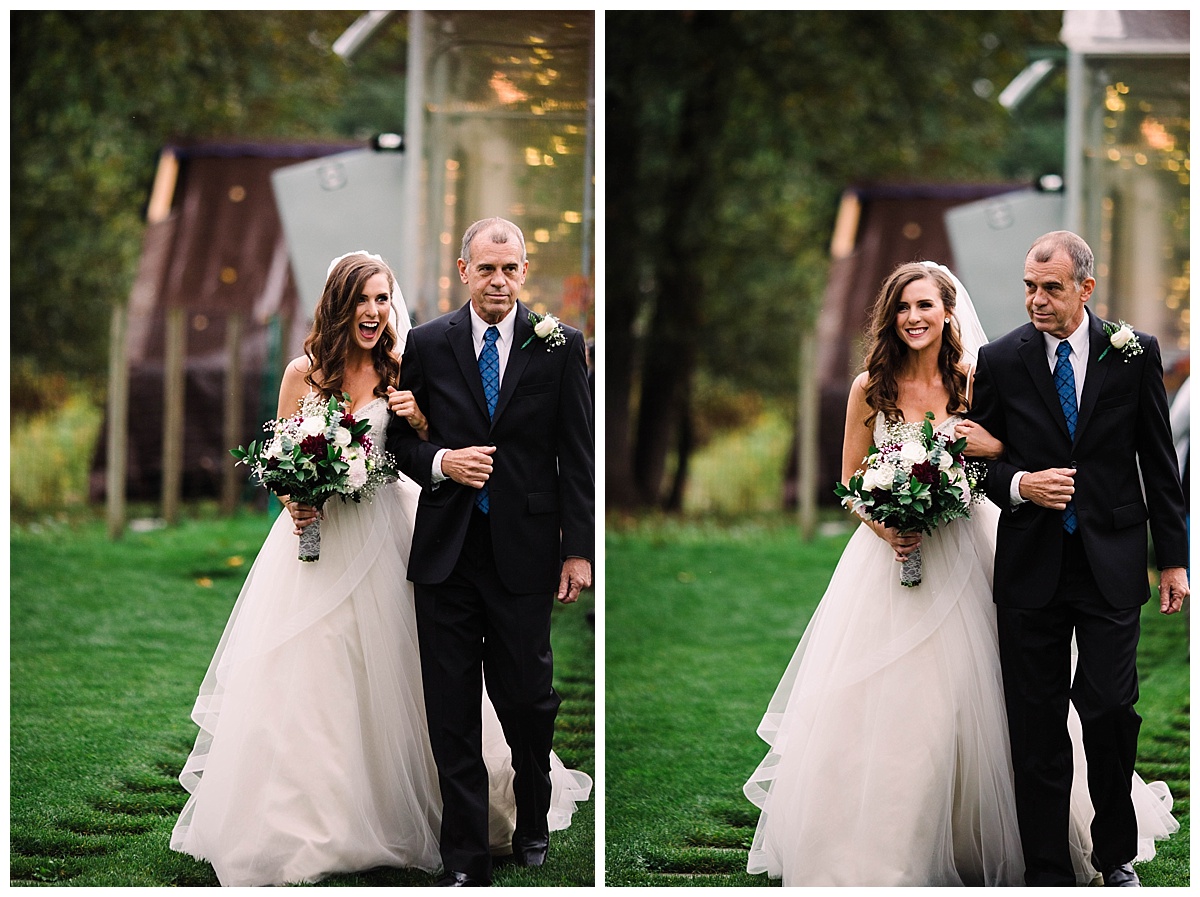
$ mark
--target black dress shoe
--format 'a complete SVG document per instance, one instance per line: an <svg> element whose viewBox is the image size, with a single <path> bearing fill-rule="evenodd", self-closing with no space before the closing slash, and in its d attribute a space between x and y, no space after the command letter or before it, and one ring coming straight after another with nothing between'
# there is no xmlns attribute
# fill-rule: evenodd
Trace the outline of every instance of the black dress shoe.
<svg viewBox="0 0 1200 897"><path fill-rule="evenodd" d="M465 873L459 872L446 872L442 878L437 882L437 886L442 887L452 887L489 886L490 882L483 881L473 878Z"/></svg>
<svg viewBox="0 0 1200 897"><path fill-rule="evenodd" d="M514 838L512 846L514 859L518 865L529 867L539 867L543 865L546 859L548 851L548 837L527 839L518 839Z"/></svg>
<svg viewBox="0 0 1200 897"><path fill-rule="evenodd" d="M1102 870L1104 886L1129 887L1140 887L1140 881L1130 862Z"/></svg>

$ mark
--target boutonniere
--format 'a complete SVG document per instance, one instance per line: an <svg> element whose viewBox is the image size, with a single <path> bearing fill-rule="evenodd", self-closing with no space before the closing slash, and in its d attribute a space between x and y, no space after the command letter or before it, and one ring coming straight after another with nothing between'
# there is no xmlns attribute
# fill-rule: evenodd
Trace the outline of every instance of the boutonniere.
<svg viewBox="0 0 1200 897"><path fill-rule="evenodd" d="M565 345L566 339L561 323L554 316L549 314L542 316L530 311L529 316L529 322L533 327L535 336L545 341L547 345L547 351L551 351L554 347ZM525 348L534 337L530 336L522 345L521 349Z"/></svg>
<svg viewBox="0 0 1200 897"><path fill-rule="evenodd" d="M1143 349L1136 335L1131 327L1123 320L1118 323L1103 322L1102 326L1109 339L1109 344L1100 355L1098 361L1102 360L1112 347L1123 354L1126 364L1131 357L1142 354Z"/></svg>

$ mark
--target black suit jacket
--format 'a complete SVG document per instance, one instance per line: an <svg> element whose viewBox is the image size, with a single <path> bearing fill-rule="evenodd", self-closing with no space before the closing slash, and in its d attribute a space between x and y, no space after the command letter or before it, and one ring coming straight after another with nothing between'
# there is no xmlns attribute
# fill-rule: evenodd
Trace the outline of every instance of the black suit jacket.
<svg viewBox="0 0 1200 897"><path fill-rule="evenodd" d="M413 583L439 584L449 576L460 554L477 490L448 479L432 487L432 463L437 451L479 445L496 445L489 487L490 520L498 574L508 591L528 594L556 589L564 557L594 558L593 442L584 340L580 331L564 326L567 344L548 349L548 343L534 335L527 306L517 302L514 337L493 419L489 420L472 339L469 304L409 332L401 367L400 388L411 390L429 422L429 441L422 440L403 419L392 417L386 445L402 471L422 486L408 571Z"/></svg>
<svg viewBox="0 0 1200 897"><path fill-rule="evenodd" d="M1149 521L1158 567L1187 566L1188 551L1183 496L1170 432L1160 350L1154 336L1136 333L1144 353L1129 357L1113 347L1100 359L1109 343L1100 320L1089 313L1089 355L1074 440L1070 440L1047 358L1043 335L1028 323L980 349L971 416L1007 446L1004 459L989 465L986 490L1000 509L993 593L997 604L1022 608L1044 607L1054 595L1062 553L1061 513L1026 502L1010 510L1009 490L1014 473L1058 467L1075 467L1075 502L1084 549L1103 598L1114 608L1130 608L1148 601L1146 525Z"/></svg>

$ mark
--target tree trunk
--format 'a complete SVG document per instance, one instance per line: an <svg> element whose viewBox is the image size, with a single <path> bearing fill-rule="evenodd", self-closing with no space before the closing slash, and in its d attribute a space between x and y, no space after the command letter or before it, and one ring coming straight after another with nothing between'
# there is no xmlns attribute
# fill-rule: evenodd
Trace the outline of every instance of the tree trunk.
<svg viewBox="0 0 1200 897"><path fill-rule="evenodd" d="M606 265L604 369L600 373L605 383L605 502L610 509L635 509L640 503L633 475L631 421L637 352L635 326L641 299L639 254L645 247L638 212L642 199L638 172L640 153L639 131L633 129L618 134L610 130L606 148L608 183L605 218L606 250L608 258L615 261ZM632 114L625 95L610 90L605 98L608 114L619 120Z"/></svg>

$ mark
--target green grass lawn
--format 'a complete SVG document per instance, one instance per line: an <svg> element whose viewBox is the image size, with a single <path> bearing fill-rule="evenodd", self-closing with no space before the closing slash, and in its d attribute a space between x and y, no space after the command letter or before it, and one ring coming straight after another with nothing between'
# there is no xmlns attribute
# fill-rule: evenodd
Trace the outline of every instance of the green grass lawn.
<svg viewBox="0 0 1200 897"><path fill-rule="evenodd" d="M170 832L187 796L176 778L197 734L189 715L198 687L248 568L267 532L267 516L247 512L227 521L200 513L174 528L130 534L116 543L107 541L101 521L15 525L10 536L10 876L12 885L135 886L216 886L211 867L168 849ZM594 637L585 615L594 603L590 592L571 608L556 607L554 629L556 684L563 698L554 748L567 765L594 774ZM595 798L580 806L569 831L554 834L548 864L538 871L499 865L494 883L513 886L590 885L595 881ZM387 869L327 879L326 886L429 885L433 877L419 872Z"/></svg>
<svg viewBox="0 0 1200 897"><path fill-rule="evenodd" d="M767 876L745 874L746 859L759 812L742 794L742 786L767 749L754 731L842 552L849 532L804 544L788 523L725 529L667 522L608 528L606 539L605 628L605 883L611 886L767 886ZM1160 617L1156 601L1144 612L1140 670L1142 730L1138 768L1145 778L1165 780L1170 784L1181 829L1169 842L1159 844L1158 858L1137 868L1144 884L1186 886L1189 882L1189 690L1186 619Z"/></svg>

